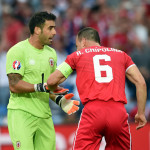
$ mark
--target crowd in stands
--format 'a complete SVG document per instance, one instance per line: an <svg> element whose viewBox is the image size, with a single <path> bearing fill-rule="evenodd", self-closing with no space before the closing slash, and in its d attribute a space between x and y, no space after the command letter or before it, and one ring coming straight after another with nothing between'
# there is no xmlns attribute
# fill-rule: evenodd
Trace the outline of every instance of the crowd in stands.
<svg viewBox="0 0 150 150"><path fill-rule="evenodd" d="M99 32L102 46L111 47L124 51L131 56L133 60L140 70L146 80L148 97L147 99L146 114L148 121L150 121L150 2L147 0L112 0L114 1L106 0L29 0L0 0L0 70L0 125L7 125L7 106L9 98L9 88L5 65L6 65L6 54L10 47L11 47L18 42L25 39L29 37L29 33L28 24L30 18L35 12L42 11L46 11L54 13L57 17L56 28L57 34L54 39L52 47L56 50L58 58L58 65L65 60L66 56L72 52L76 51L75 41L75 37L78 31L84 27L88 27L87 26L95 28ZM75 123L77 122L83 107L82 104L78 113L68 117L57 105L50 101L50 106L52 110L53 118L55 124L70 123ZM129 114L129 121L134 121L134 116L136 112L137 108L136 103L136 95L135 88L132 83L126 80L126 94L128 102L126 106L127 111ZM80 100L76 87L75 81L76 77L76 73L73 73L66 82L61 85L68 89L75 94L74 99Z"/></svg>

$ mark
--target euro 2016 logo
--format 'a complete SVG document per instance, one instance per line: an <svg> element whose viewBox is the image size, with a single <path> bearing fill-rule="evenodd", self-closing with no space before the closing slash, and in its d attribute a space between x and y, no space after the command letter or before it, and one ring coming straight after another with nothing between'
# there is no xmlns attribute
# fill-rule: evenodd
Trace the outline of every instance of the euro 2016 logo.
<svg viewBox="0 0 150 150"><path fill-rule="evenodd" d="M19 70L21 67L21 63L17 60L13 62L13 66L14 70Z"/></svg>

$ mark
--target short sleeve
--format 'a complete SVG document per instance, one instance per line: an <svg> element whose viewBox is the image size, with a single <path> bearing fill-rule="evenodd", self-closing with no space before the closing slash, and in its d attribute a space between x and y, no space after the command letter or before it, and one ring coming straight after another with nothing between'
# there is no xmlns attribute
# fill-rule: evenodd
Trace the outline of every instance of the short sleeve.
<svg viewBox="0 0 150 150"><path fill-rule="evenodd" d="M22 75L23 77L24 73L24 67L25 69L24 59L24 54L19 47L13 47L8 51L7 55L6 68L6 73L8 74L13 73L17 73Z"/></svg>
<svg viewBox="0 0 150 150"><path fill-rule="evenodd" d="M125 69L126 71L131 67L134 65L135 65L130 56L128 56L125 52Z"/></svg>
<svg viewBox="0 0 150 150"><path fill-rule="evenodd" d="M68 55L65 61L72 69L72 70L76 69L76 57L75 53L71 53L73 54Z"/></svg>

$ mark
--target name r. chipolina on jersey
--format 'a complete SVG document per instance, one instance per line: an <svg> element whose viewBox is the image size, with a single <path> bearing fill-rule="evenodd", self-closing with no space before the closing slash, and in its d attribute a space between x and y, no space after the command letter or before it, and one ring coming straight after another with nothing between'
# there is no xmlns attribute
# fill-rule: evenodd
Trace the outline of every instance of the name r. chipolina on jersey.
<svg viewBox="0 0 150 150"><path fill-rule="evenodd" d="M95 47L97 48L90 48L86 49L83 51L78 51L76 52L77 56L84 54L84 52L87 53L93 52L97 52L104 51L102 52L110 51L124 53L122 51L117 49L111 48L102 48L102 49Z"/></svg>

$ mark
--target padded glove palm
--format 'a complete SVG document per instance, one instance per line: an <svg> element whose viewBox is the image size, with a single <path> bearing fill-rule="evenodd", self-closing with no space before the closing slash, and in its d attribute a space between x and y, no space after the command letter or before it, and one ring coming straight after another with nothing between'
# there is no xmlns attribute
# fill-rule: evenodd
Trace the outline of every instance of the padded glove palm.
<svg viewBox="0 0 150 150"><path fill-rule="evenodd" d="M70 114L74 113L79 110L79 106L80 102L76 100L71 100L71 98L75 95L72 93L68 93L70 94L67 94L63 96L62 95L56 96L55 101L62 109L62 110L68 114L68 115L72 115Z"/></svg>

